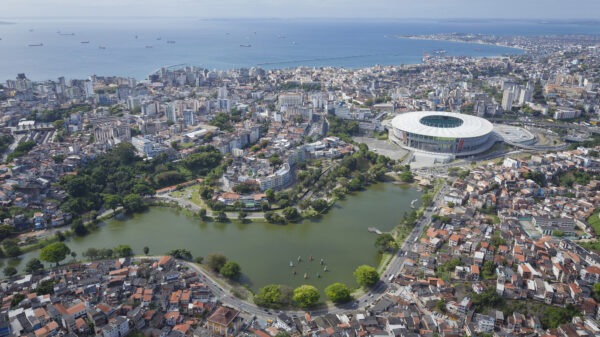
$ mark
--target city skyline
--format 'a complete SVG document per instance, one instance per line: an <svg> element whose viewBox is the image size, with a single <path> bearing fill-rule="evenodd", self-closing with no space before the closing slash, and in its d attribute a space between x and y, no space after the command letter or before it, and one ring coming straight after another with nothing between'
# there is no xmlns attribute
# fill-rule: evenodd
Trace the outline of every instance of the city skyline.
<svg viewBox="0 0 600 337"><path fill-rule="evenodd" d="M368 3L354 0L350 1L334 0L321 1L311 0L301 2L291 1L258 0L251 3L239 0L217 1L178 0L167 3L159 0L150 0L142 2L138 0L126 0L122 1L112 0L91 3L72 0L5 0L2 18L17 17L110 17L139 16L143 17L162 16L172 17L187 16L207 18L256 18L273 17L288 18L309 17L322 18L326 17L337 18L395 18L399 19L416 18L448 19L452 18L509 19L595 19L594 13L600 12L600 2L592 0L578 0L567 3L560 0L551 0L545 1L537 0L525 2L514 0L495 2L472 0L457 0L453 1L431 0L418 2L410 1L375 0Z"/></svg>

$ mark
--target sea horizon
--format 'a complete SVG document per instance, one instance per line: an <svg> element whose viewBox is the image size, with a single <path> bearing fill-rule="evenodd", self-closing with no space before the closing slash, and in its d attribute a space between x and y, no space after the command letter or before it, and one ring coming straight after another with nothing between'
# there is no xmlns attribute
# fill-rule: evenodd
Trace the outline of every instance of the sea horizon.
<svg viewBox="0 0 600 337"><path fill-rule="evenodd" d="M295 68L299 66L316 67L361 68L376 66L419 64L424 54L436 50L445 50L448 56L487 57L524 53L518 49L498 46L447 41L400 39L398 35L418 35L455 32L500 35L589 34L600 34L600 21L583 20L573 24L563 20L550 23L543 20L501 19L403 19L301 18L289 19L261 18L135 17L100 17L92 20L82 17L64 18L19 18L16 23L0 25L0 52L4 56L0 61L0 81L15 78L18 73L25 73L31 80L48 80L63 76L70 79L86 78L92 75L132 77L141 80L162 67L182 64L217 70L258 67L266 69ZM0 17L4 23L12 18Z"/></svg>

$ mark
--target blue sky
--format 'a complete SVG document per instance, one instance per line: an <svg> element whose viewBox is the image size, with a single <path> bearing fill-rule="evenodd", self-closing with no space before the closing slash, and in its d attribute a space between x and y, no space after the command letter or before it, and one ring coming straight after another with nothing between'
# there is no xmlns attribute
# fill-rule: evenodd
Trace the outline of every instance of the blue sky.
<svg viewBox="0 0 600 337"><path fill-rule="evenodd" d="M600 11L600 0L2 0L2 10L0 17L11 17L34 16L39 17L72 16L188 16L214 18L241 17L357 17L372 18L376 17L395 18L507 18L530 19L595 19Z"/></svg>

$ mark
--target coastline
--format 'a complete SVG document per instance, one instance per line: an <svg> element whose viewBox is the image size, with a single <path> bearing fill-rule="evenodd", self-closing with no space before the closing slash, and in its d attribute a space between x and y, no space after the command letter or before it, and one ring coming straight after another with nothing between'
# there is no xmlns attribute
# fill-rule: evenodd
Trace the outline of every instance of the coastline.
<svg viewBox="0 0 600 337"><path fill-rule="evenodd" d="M393 35L394 38L399 39L415 40L424 41L433 41L448 42L466 44L479 45L499 47L509 48L523 51L524 53L528 52L528 49L522 47L514 46L507 44L496 44L483 41L466 41L458 39L448 39L440 37L413 36L408 35ZM489 59L495 56L487 56ZM476 58L481 58L480 56Z"/></svg>

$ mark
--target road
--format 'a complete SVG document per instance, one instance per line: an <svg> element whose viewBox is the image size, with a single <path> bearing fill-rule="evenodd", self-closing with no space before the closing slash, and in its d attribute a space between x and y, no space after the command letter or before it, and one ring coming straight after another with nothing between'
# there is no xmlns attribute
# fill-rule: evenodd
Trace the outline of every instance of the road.
<svg viewBox="0 0 600 337"><path fill-rule="evenodd" d="M164 199L164 200L177 202L180 206L184 207L196 212L200 211L201 207L189 201L184 198L179 198L173 197L167 194L156 194L154 197L158 199ZM247 212L247 219L264 219L264 212ZM227 217L230 219L237 219L239 212L226 212ZM214 216L214 212L209 209L206 209L207 213L207 216L212 217Z"/></svg>

